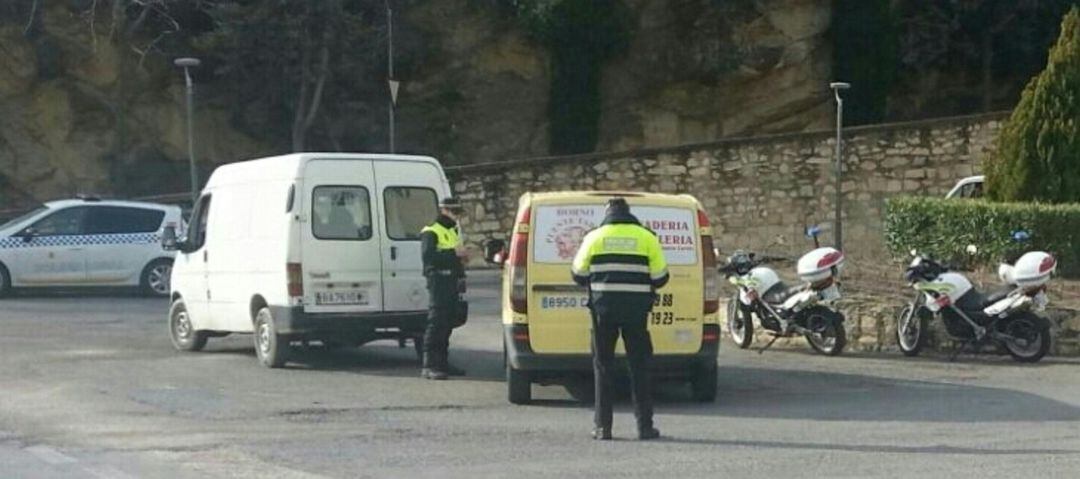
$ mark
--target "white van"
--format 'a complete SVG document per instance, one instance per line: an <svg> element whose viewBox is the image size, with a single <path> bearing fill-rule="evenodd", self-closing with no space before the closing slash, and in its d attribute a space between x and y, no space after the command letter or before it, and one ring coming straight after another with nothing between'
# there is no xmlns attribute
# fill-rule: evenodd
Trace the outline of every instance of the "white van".
<svg viewBox="0 0 1080 479"><path fill-rule="evenodd" d="M354 346L380 339L413 340L418 343L425 326L428 296L422 270L419 232L436 217L438 201L450 194L449 184L437 160L429 157L395 155L302 153L235 163L219 167L211 176L193 210L187 237L178 241L167 231L163 240L167 246L179 250L173 271L169 329L176 349L192 351L203 348L208 338L234 333L253 333L258 360L268 367L281 367L287 359L290 341L318 340L329 346Z"/></svg>

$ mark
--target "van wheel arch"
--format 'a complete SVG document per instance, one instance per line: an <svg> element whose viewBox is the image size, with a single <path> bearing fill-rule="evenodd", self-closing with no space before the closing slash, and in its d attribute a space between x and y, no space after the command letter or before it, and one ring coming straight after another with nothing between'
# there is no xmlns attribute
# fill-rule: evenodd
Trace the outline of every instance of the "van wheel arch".
<svg viewBox="0 0 1080 479"><path fill-rule="evenodd" d="M250 318L253 324L255 320L260 309L268 306L267 302L261 295L256 294L252 298L249 305L249 310Z"/></svg>

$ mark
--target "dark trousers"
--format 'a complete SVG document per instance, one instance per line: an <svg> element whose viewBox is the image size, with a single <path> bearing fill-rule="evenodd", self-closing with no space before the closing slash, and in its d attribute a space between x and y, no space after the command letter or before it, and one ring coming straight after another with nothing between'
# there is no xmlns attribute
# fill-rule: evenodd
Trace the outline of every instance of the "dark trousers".
<svg viewBox="0 0 1080 479"><path fill-rule="evenodd" d="M444 277L428 277L428 285L430 300L426 328L423 340L423 367L438 370L445 370L448 363L448 355L449 339L452 331L451 322L451 317L455 310L459 295L457 279Z"/></svg>
<svg viewBox="0 0 1080 479"><path fill-rule="evenodd" d="M614 310L592 315L593 331L593 360L595 380L595 405L594 422L596 427L611 428L613 420L613 384L616 341L621 333L625 346L629 365L635 414L639 430L651 428L653 424L652 384L650 366L653 351L650 334L647 328L647 320L648 310L622 311Z"/></svg>

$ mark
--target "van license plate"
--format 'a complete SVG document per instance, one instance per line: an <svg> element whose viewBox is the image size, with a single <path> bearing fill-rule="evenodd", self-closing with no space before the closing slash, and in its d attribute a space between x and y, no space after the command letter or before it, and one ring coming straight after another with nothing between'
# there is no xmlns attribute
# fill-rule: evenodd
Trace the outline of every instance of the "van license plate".
<svg viewBox="0 0 1080 479"><path fill-rule="evenodd" d="M580 296L568 295L566 296L545 296L541 297L541 309L570 309L587 307L588 300L587 296Z"/></svg>
<svg viewBox="0 0 1080 479"><path fill-rule="evenodd" d="M329 292L316 292L316 305L364 305L368 304L368 298L363 292L357 291L333 291Z"/></svg>

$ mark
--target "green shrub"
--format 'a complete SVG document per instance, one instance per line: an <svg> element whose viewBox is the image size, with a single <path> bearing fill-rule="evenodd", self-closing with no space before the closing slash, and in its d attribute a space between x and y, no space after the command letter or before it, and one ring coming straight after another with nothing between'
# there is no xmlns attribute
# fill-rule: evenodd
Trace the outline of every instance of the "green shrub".
<svg viewBox="0 0 1080 479"><path fill-rule="evenodd" d="M1029 83L1012 115L1004 125L998 141L998 151L986 161L987 191L989 198L999 201L1026 201L1035 200L1056 203L1080 202L1080 97L1080 8L1073 7L1062 23L1060 36L1056 45L1051 49L1046 69Z"/></svg>
<svg viewBox="0 0 1080 479"><path fill-rule="evenodd" d="M1004 257L1022 250L1044 250L1052 253L1059 260L1058 273L1074 277L1080 276L1080 204L996 203L978 200L966 200L923 197L900 197L887 200L884 229L887 247L898 256L907 255L911 249L923 251L938 259L973 266L995 267ZM1022 229L1031 233L1031 240L1023 244L1012 242L1012 232ZM965 251L970 243L979 247L978 253L972 257Z"/></svg>

